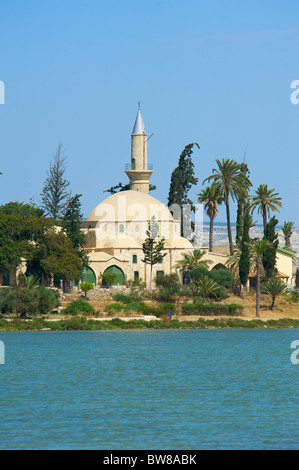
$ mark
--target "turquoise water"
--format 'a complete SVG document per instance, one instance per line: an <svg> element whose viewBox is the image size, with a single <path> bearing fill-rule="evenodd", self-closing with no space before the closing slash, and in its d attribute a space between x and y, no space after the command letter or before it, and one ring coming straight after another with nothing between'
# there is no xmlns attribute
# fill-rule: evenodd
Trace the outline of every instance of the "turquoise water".
<svg viewBox="0 0 299 470"><path fill-rule="evenodd" d="M299 340L299 329L285 330L162 330L0 333L0 339L5 343L6 365L0 365L1 386L0 415L0 449L106 449L174 450L217 449L299 449L299 406L298 389L299 365L291 365L291 341Z"/></svg>

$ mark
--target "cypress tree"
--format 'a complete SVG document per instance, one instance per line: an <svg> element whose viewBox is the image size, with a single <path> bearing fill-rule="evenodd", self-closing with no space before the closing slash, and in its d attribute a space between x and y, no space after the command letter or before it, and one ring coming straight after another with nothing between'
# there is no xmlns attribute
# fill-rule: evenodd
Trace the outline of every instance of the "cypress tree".
<svg viewBox="0 0 299 470"><path fill-rule="evenodd" d="M194 144L199 149L198 143L191 143L186 146L182 152L179 159L178 165L172 173L168 199L168 206L170 207L175 204L179 205L181 212L181 235L187 237L191 237L191 232L194 228L194 223L191 221L191 231L188 227L188 220L187 220L190 215L183 211L184 206L189 205L193 213L195 212L195 208L192 202L188 197L188 193L192 186L198 184L198 178L195 177L194 169L194 165L192 161L192 156Z"/></svg>
<svg viewBox="0 0 299 470"><path fill-rule="evenodd" d="M275 228L278 223L278 221L274 215L266 225L264 231L264 235L263 239L268 241L267 247L264 251L262 257L262 261L266 276L268 280L278 271L275 267L276 263L276 253L279 241L278 239L278 235L276 232Z"/></svg>

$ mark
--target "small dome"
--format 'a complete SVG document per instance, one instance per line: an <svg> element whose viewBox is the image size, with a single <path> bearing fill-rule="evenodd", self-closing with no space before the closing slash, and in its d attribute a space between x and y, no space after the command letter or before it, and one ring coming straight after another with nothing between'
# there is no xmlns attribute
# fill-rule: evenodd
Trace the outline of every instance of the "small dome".
<svg viewBox="0 0 299 470"><path fill-rule="evenodd" d="M103 247L105 248L122 249L126 249L139 248L139 247L138 243L134 239L130 237L127 237L123 239L116 238L114 239L109 238L103 241Z"/></svg>

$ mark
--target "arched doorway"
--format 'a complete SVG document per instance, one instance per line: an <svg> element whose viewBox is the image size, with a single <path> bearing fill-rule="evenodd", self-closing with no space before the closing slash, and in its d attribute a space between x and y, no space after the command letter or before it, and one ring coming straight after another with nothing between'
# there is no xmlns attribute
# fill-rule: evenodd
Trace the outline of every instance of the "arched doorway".
<svg viewBox="0 0 299 470"><path fill-rule="evenodd" d="M228 270L227 266L223 265L225 264L219 263L213 267L212 270L218 270L223 269Z"/></svg>
<svg viewBox="0 0 299 470"><path fill-rule="evenodd" d="M114 280L112 285L123 285L125 282L125 276L123 270L118 267L114 265L112 266L111 266L104 271L104 274L109 273L114 274L115 276ZM104 280L103 281L103 285L105 285Z"/></svg>
<svg viewBox="0 0 299 470"><path fill-rule="evenodd" d="M87 267L83 267L82 272L81 278L82 282L87 282L91 283L96 284L96 276L93 270L88 266Z"/></svg>

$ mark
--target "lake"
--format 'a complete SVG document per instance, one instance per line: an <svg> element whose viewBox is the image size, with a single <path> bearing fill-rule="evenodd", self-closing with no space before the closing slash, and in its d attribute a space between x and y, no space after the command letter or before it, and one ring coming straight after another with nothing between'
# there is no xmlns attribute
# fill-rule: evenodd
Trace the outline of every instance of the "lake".
<svg viewBox="0 0 299 470"><path fill-rule="evenodd" d="M211 329L207 330L166 330L43 332L14 332L0 333L0 339L5 345L5 365L0 365L1 387L0 414L1 418L0 449L80 449L159 450L244 449L299 449L299 405L298 390L299 366L291 363L291 342L299 339L299 329L268 330L237 330Z"/></svg>

